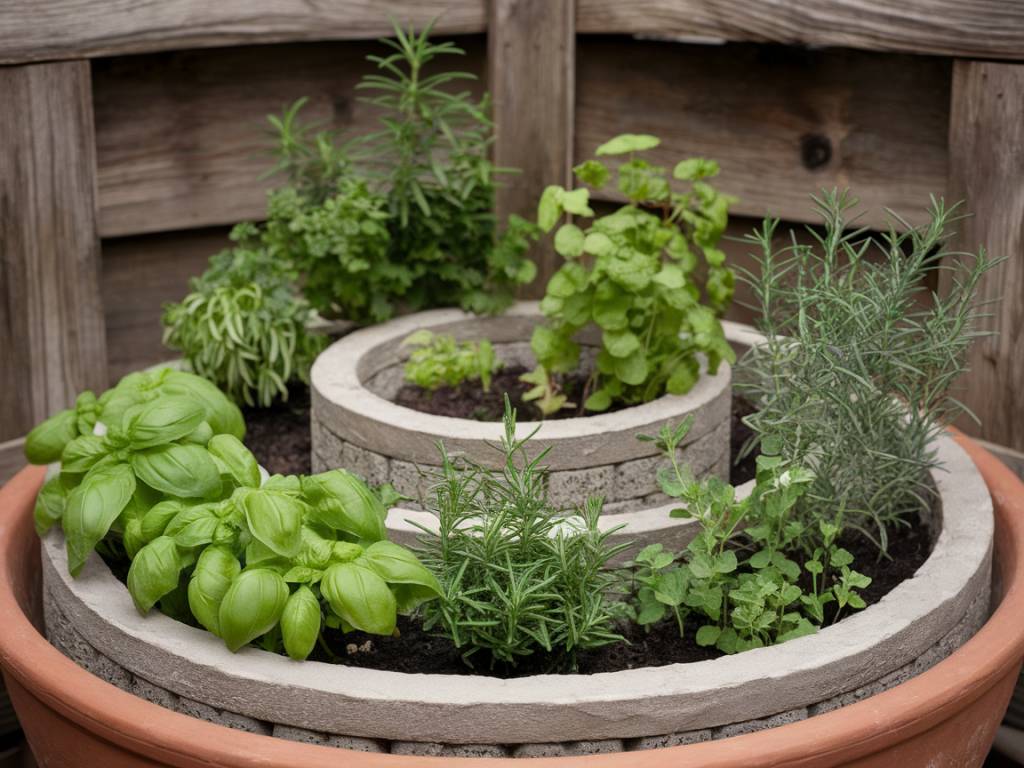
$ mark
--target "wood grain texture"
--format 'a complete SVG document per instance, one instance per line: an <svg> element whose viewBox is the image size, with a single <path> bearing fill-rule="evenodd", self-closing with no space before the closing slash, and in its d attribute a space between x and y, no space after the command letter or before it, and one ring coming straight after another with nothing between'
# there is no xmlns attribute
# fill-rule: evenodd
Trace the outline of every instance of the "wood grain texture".
<svg viewBox="0 0 1024 768"><path fill-rule="evenodd" d="M993 334L975 342L970 357L971 370L965 378L963 399L981 421L980 429L965 419L962 426L987 440L1018 450L1024 450L1024 65L962 61L957 61L954 68L950 132L950 198L963 199L972 216L960 222L958 250L975 252L983 245L991 255L1007 259L984 277L979 288L979 300L993 302L983 328Z"/></svg>
<svg viewBox="0 0 1024 768"><path fill-rule="evenodd" d="M162 345L162 328L160 320L164 303L181 300L189 292L189 278L198 275L206 268L208 257L229 245L226 227L104 240L103 247L102 291L105 312L109 369L111 385L128 372L181 356Z"/></svg>
<svg viewBox="0 0 1024 768"><path fill-rule="evenodd" d="M393 18L420 28L437 17L436 31L445 34L484 32L486 24L484 0L262 0L52 0L5 0L0 17L0 63L77 58L275 42L344 39L373 39L391 34Z"/></svg>
<svg viewBox="0 0 1024 768"><path fill-rule="evenodd" d="M703 41L755 41L819 47L844 47L870 50L1002 59L1024 59L1024 4L1011 0L814 0L680 0L578 0L577 28L580 33L620 34L625 33Z"/></svg>
<svg viewBox="0 0 1024 768"><path fill-rule="evenodd" d="M27 464L24 454L24 438L17 438L4 442L0 442L0 485L2 485Z"/></svg>
<svg viewBox="0 0 1024 768"><path fill-rule="evenodd" d="M93 65L100 200L100 230L107 237L227 224L265 216L265 191L280 180L262 178L274 162L268 152L272 138L265 118L303 95L310 99L301 113L308 120L329 124L334 130L360 133L376 128L377 109L362 102L353 88L362 76L376 67L364 59L369 54L383 52L377 43L348 42L246 47L219 50L191 51L96 61ZM482 78L484 66L484 39L472 36L458 41L467 51L466 57L446 57L445 65L462 67ZM482 92L482 80L474 86Z"/></svg>
<svg viewBox="0 0 1024 768"><path fill-rule="evenodd" d="M37 421L72 403L78 391L106 384L106 355L103 317L98 285L99 251L96 223L95 159L89 68L86 62L60 63L0 68L0 187L0 257L2 265L0 305L0 442L25 434Z"/></svg>
<svg viewBox="0 0 1024 768"><path fill-rule="evenodd" d="M946 185L950 63L942 59L845 51L807 51L741 44L712 48L608 38L581 38L578 45L577 105L575 150L577 163L589 157L600 143L621 132L655 133L664 142L650 157L670 167L686 156L704 156L718 159L723 169L717 186L739 198L734 211L759 218L767 212L793 221L815 220L808 196L824 187L851 187L866 207L864 224L883 227L887 218L881 207L892 207L913 222L921 221L931 193L942 194Z"/></svg>
<svg viewBox="0 0 1024 768"><path fill-rule="evenodd" d="M498 166L516 168L521 172L506 176L497 196L496 209L500 221L514 213L531 220L535 219L537 202L544 187L553 184L567 185L571 179L575 66L574 0L490 0L490 21L488 41L489 88L493 99L495 130L494 159ZM534 297L542 294L547 280L557 267L559 259L547 242L533 246L530 256L538 263L538 279L524 290L524 295Z"/></svg>

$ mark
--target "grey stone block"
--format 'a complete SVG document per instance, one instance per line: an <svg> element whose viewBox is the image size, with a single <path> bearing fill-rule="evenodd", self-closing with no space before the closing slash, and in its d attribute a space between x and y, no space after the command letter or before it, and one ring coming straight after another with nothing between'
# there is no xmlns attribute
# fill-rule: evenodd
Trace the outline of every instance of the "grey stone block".
<svg viewBox="0 0 1024 768"><path fill-rule="evenodd" d="M529 758L562 757L567 756L570 754L565 744L557 742L551 743L521 744L512 748L511 756L514 758Z"/></svg>
<svg viewBox="0 0 1024 768"><path fill-rule="evenodd" d="M274 724L272 736L292 741L350 750L366 752L383 753L388 751L386 744L376 740L358 737L329 734L281 724Z"/></svg>
<svg viewBox="0 0 1024 768"><path fill-rule="evenodd" d="M506 747L499 745L477 744L447 744L424 742L393 741L390 746L391 754L423 756L448 757L509 757L509 751Z"/></svg>
<svg viewBox="0 0 1024 768"><path fill-rule="evenodd" d="M853 704L883 692L910 679L916 674L914 662L899 668L876 681L810 706L808 711L810 716L816 716L846 706Z"/></svg>
<svg viewBox="0 0 1024 768"><path fill-rule="evenodd" d="M343 452L344 442L321 423L314 419L311 423L311 443L313 456L318 456L324 460L328 468L341 466L343 462Z"/></svg>
<svg viewBox="0 0 1024 768"><path fill-rule="evenodd" d="M342 457L341 466L361 476L371 485L376 485L388 482L389 473L388 458L364 449L350 443L344 443L342 449Z"/></svg>
<svg viewBox="0 0 1024 768"><path fill-rule="evenodd" d="M713 737L713 731L709 728L699 730L673 733L662 735L644 737L627 741L625 747L627 751L637 751L673 747L710 741Z"/></svg>
<svg viewBox="0 0 1024 768"><path fill-rule="evenodd" d="M255 734L266 735L271 735L272 729L270 724L242 715L226 711L220 711L204 703L181 697L178 701L176 709L181 713L206 721Z"/></svg>
<svg viewBox="0 0 1024 768"><path fill-rule="evenodd" d="M800 708L773 715L767 718L751 720L732 724L713 730L713 739L722 739L755 732L784 725L806 719L808 715L808 708Z"/></svg>
<svg viewBox="0 0 1024 768"><path fill-rule="evenodd" d="M398 492L408 497L418 504L428 496L429 490L433 481L426 473L430 471L430 467L421 467L409 462L396 459L391 459L388 476L390 482ZM408 506L404 502L402 506Z"/></svg>
<svg viewBox="0 0 1024 768"><path fill-rule="evenodd" d="M133 676L130 692L141 698L169 709L174 710L178 710L178 697L177 695L142 678L137 676Z"/></svg>
<svg viewBox="0 0 1024 768"><path fill-rule="evenodd" d="M625 748L623 739L606 739L604 740L590 740L570 742L565 745L569 755L590 755L622 752Z"/></svg>
<svg viewBox="0 0 1024 768"><path fill-rule="evenodd" d="M548 478L548 500L554 506L573 510L585 503L587 498L598 496L608 498L613 491L615 479L615 468L610 465L588 469L551 472Z"/></svg>

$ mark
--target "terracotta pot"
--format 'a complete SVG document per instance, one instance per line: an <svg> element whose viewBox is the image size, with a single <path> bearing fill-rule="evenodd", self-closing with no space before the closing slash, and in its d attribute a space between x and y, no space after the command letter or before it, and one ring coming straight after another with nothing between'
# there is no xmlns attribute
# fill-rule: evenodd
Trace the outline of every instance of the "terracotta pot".
<svg viewBox="0 0 1024 768"><path fill-rule="evenodd" d="M857 704L786 726L714 742L644 752L535 760L530 765L587 766L706 766L710 768L772 766L979 766L984 759L1017 679L1024 650L1024 625L1018 620L1024 609L1024 484L992 456L967 439L960 438L986 479L994 500L997 519L997 559L1004 594L995 613L977 635L947 659L916 678ZM32 528L31 508L44 473L40 468L22 471L0 493L0 616L5 617L0 642L0 658L10 692L39 762L53 768L153 766L257 768L312 768L332 766L422 766L449 764L495 766L500 760L409 757L356 753L256 736L193 719L131 696L82 670L49 645L36 628L40 622L39 547Z"/></svg>

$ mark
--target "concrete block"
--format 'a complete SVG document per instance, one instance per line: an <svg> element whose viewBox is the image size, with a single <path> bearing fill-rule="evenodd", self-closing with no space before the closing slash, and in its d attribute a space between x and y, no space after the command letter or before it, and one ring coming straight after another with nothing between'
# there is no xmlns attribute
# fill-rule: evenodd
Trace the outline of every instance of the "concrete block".
<svg viewBox="0 0 1024 768"><path fill-rule="evenodd" d="M552 505L571 511L584 505L588 497L601 497L608 498L612 492L615 480L615 468L610 465L588 469L551 472L548 478L548 500Z"/></svg>

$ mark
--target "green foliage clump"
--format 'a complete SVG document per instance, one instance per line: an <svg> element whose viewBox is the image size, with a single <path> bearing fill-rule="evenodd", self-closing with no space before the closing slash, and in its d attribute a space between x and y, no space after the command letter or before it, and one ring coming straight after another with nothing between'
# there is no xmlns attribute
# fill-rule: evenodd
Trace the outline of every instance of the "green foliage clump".
<svg viewBox="0 0 1024 768"><path fill-rule="evenodd" d="M601 331L601 344L584 407L592 411L605 411L615 402L634 404L649 401L665 393L682 394L692 389L700 374L699 354L706 357L708 371L715 372L721 360L734 360L718 319L731 300L735 279L718 244L727 222L730 197L719 193L705 180L719 172L716 162L702 159L683 160L674 167L671 178L688 184L687 192L673 191L667 170L639 157L637 153L657 147L659 140L653 136L624 134L597 148L598 156L627 156L617 170L617 190L630 201L614 213L593 219L585 229L573 222L563 223L554 235L554 248L568 261L550 278L541 307L549 322L535 330L531 344L540 366L527 380L536 386L529 394L547 414L567 405L552 376L573 371L579 366L580 348L573 336L593 322ZM552 230L564 214L594 218L587 187L571 190L552 185L545 190L539 202L538 223L544 231ZM597 190L606 186L613 174L600 160L588 160L574 169L579 181ZM702 255L707 269L702 291L697 279L698 253Z"/></svg>
<svg viewBox="0 0 1024 768"><path fill-rule="evenodd" d="M622 548L610 545L608 538L614 531L599 531L600 499L591 499L576 515L565 517L546 500L544 452L531 459L525 446L532 435L522 439L515 437L515 414L506 396L505 431L500 448L505 459L501 471L489 471L472 463L458 468L441 446L443 465L434 488L434 509L439 519L439 533L424 536L423 562L440 578L442 599L423 606L425 628L436 628L460 648L468 664L479 653L491 663L514 664L537 653L551 654L552 668L573 669L577 652L622 640L614 630L616 613L608 595L616 579L605 567Z"/></svg>
<svg viewBox="0 0 1024 768"><path fill-rule="evenodd" d="M262 637L262 646L303 660L311 652L324 626L387 635L394 633L397 616L440 594L440 585L410 551L386 540L384 503L360 479L340 469L311 476L266 476L240 440L245 428L237 408L210 383L196 376L167 369L153 373L130 375L96 401L95 418L78 415L92 430L69 439L59 453L60 473L42 486L34 514L40 536L57 522L64 528L70 573L77 575L94 548L119 561L130 561L126 585L139 611L144 614L158 604L167 615L207 628L234 651ZM68 416L60 414L39 427L31 439L30 456L50 457L67 434Z"/></svg>
<svg viewBox="0 0 1024 768"><path fill-rule="evenodd" d="M231 235L240 244L213 256L206 272L192 281L192 291L180 302L166 305L162 318L165 345L181 351L193 370L225 390L237 402L268 407L278 398L287 400L289 384L294 381L308 382L309 367L325 343L324 337L310 332L306 327L312 313L308 303L294 292L296 274L258 242L250 225L239 225Z"/></svg>
<svg viewBox="0 0 1024 768"><path fill-rule="evenodd" d="M436 335L428 330L421 330L412 334L403 341L403 346L416 346L404 368L405 379L422 388L433 391L442 386L456 387L465 381L479 381L484 392L490 391L491 378L503 365L494 352L493 346L488 340L457 342L452 335Z"/></svg>
<svg viewBox="0 0 1024 768"><path fill-rule="evenodd" d="M369 56L380 72L366 76L357 87L370 94L366 100L382 111L379 130L340 145L331 134L299 121L302 99L272 121L277 139L278 170L288 174L290 184L271 195L264 239L270 251L290 257L305 276L305 294L321 314L339 314L361 323L387 320L399 308L414 310L436 306L458 306L477 313L497 312L512 302L515 288L534 279L535 265L523 256L535 234L535 226L513 215L500 235L492 211L498 171L487 157L492 134L487 100L476 101L468 91L454 92L451 85L474 78L466 72L434 72L434 59L465 53L450 42L431 43L429 26L420 33L395 28L395 39L381 41L394 51L388 56Z"/></svg>
<svg viewBox="0 0 1024 768"><path fill-rule="evenodd" d="M687 466L679 464L676 451L692 424L692 418L677 427L665 427L655 439L671 463L658 474L662 491L686 504L671 513L673 517L693 518L700 530L681 555L666 551L660 543L643 548L633 562L631 607L637 623L648 626L672 617L683 634L687 620L697 621L696 643L732 653L782 642L814 632L828 619L837 620L842 610L866 605L857 591L869 585L872 579L851 569L853 555L836 544L839 528L822 524L820 546L800 563L793 559L805 530L795 508L814 480L812 472L785 462L778 455L764 454L758 457L755 487L749 496L738 500L735 488L713 476L698 483ZM811 590L800 585L803 571L811 575ZM826 616L826 607L834 602L837 607Z"/></svg>
<svg viewBox="0 0 1024 768"><path fill-rule="evenodd" d="M833 191L814 199L825 227L822 234L812 231L815 246L795 244L778 250L772 242L778 220L769 219L747 239L760 249L758 274L746 275L760 306L766 343L750 348L740 367L736 388L756 404L757 412L746 419L763 445L769 439L786 460L813 470L814 480L799 505L804 518L857 529L875 539L884 551L890 526L905 523L930 502L933 492L928 473L937 464L932 444L938 432L963 409L950 390L963 370L978 313L973 296L981 275L994 264L983 252L969 261L945 248L955 211L933 198L928 223L916 228L897 218L899 226L880 236L848 228L850 211L858 202L848 194ZM944 295L930 294L928 288L940 269L949 270L951 289Z"/></svg>

